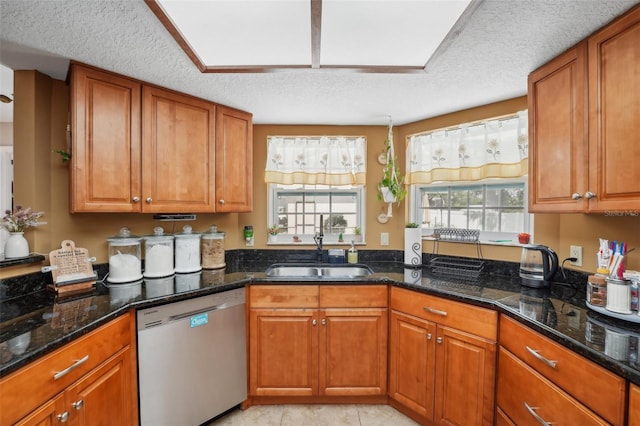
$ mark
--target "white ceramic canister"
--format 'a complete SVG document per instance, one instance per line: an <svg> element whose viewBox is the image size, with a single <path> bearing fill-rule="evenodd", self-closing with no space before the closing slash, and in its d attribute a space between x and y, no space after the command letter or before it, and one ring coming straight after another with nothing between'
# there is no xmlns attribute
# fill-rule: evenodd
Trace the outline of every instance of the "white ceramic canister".
<svg viewBox="0 0 640 426"><path fill-rule="evenodd" d="M163 277L173 275L175 271L174 266L174 236L165 234L163 228L158 226L154 228L154 235L149 235L144 237L145 243L145 266L143 274L145 278L152 278Z"/></svg>
<svg viewBox="0 0 640 426"><path fill-rule="evenodd" d="M183 232L175 234L175 273L188 273L197 272L201 270L200 246L201 234L192 232L192 227L186 224L183 228Z"/></svg>
<svg viewBox="0 0 640 426"><path fill-rule="evenodd" d="M212 225L207 231L202 234L202 268L207 269L217 269L226 267L225 258L225 251L224 240L225 236L224 232L219 232L216 225Z"/></svg>
<svg viewBox="0 0 640 426"><path fill-rule="evenodd" d="M109 258L109 274L107 278L107 282L119 283L136 281L142 279L141 260L141 237L134 236L127 227L122 227L118 235L107 238L109 246L108 252Z"/></svg>
<svg viewBox="0 0 640 426"><path fill-rule="evenodd" d="M613 278L610 277L606 279L607 287L606 309L610 311L622 314L631 314L632 312L630 308L631 304L631 284L629 280Z"/></svg>

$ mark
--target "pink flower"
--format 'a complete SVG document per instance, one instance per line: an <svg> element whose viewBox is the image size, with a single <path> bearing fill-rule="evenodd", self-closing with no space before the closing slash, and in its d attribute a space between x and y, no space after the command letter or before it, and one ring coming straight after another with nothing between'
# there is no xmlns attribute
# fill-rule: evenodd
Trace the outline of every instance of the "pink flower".
<svg viewBox="0 0 640 426"><path fill-rule="evenodd" d="M4 226L11 232L23 232L26 228L38 226L38 225L47 224L38 220L44 215L44 212L32 212L30 208L23 209L22 205L16 205L15 211L6 210L3 219Z"/></svg>

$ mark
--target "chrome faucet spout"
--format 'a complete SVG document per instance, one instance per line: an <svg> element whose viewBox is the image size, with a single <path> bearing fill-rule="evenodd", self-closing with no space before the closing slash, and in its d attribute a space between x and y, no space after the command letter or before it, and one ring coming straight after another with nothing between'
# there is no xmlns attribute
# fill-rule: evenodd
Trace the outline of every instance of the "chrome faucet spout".
<svg viewBox="0 0 640 426"><path fill-rule="evenodd" d="M316 258L317 262L322 263L323 257L323 237L322 233L316 233L313 238L315 242L317 247Z"/></svg>

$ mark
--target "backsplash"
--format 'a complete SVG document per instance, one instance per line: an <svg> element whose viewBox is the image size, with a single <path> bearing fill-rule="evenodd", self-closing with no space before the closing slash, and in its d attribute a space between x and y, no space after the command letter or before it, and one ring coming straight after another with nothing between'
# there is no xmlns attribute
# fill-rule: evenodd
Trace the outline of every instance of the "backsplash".
<svg viewBox="0 0 640 426"><path fill-rule="evenodd" d="M316 250L292 250L238 249L225 252L226 273L264 271L271 265L275 263L290 263L295 262L316 263ZM52 283L51 274L37 272L0 280L0 302L46 289L47 284ZM377 272L394 272L404 260L403 250L359 250L359 263L368 264ZM485 277L494 275L519 279L519 263L493 260L485 260L482 273ZM559 269L553 281L567 284L579 289L586 287L587 274L579 271ZM109 269L108 263L94 265L94 269L101 281L105 277ZM423 253L423 266L428 272L429 263L436 255L428 253ZM323 261L327 261L327 254L325 250Z"/></svg>

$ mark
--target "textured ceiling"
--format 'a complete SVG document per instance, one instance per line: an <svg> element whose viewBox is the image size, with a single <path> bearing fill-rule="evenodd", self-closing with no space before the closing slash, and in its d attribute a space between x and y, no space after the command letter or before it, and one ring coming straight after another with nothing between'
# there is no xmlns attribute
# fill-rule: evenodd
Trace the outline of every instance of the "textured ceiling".
<svg viewBox="0 0 640 426"><path fill-rule="evenodd" d="M142 0L0 0L0 63L14 69L37 69L55 78L65 79L69 59L75 60L251 112L256 124L384 124L392 117L397 125L526 94L526 76L533 70L636 4L638 0L484 0L459 32L450 36L423 73L405 74L358 73L329 70L298 70L257 74L201 74ZM388 24L402 26L401 21Z"/></svg>

